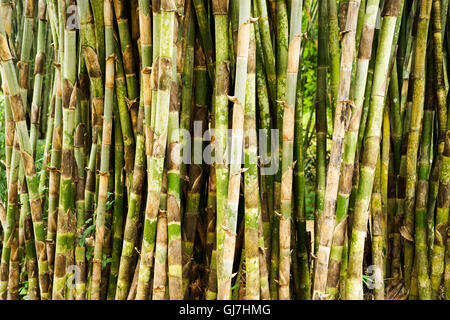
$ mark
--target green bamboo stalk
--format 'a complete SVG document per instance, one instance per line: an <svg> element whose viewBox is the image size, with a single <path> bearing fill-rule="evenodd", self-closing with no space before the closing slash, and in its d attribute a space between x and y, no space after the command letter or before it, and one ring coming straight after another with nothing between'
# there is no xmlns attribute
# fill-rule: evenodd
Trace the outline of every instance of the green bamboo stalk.
<svg viewBox="0 0 450 320"><path fill-rule="evenodd" d="M282 164L281 197L280 201L281 205L280 230L280 253L279 288L279 299L286 300L290 299L289 285L290 271L290 252L291 232L292 200L293 158L295 124L295 110L300 47L301 45L301 21L303 1L293 0L291 12L291 24L289 40L289 49L287 69L287 78L286 95L283 101L284 107L282 134L283 138L282 154L283 152Z"/></svg>
<svg viewBox="0 0 450 320"><path fill-rule="evenodd" d="M157 228L167 228L166 234L160 232L161 239L159 240L162 253L166 252L168 269L167 275L168 279L168 288L170 300L180 300L183 298L182 283L182 243L181 220L181 188L180 169L181 159L179 123L180 115L180 98L182 62L180 61L183 54L176 51L182 48L178 48L177 43L178 39L182 35L178 34L178 22L175 20L173 60L177 67L173 67L172 82L170 98L168 129L167 164L167 197L166 202L167 212L165 213L160 210L161 226L159 226L159 220ZM159 260L157 243L155 263ZM154 281L154 295L156 282ZM157 272L155 264L155 274ZM166 273L164 271L164 279Z"/></svg>
<svg viewBox="0 0 450 320"><path fill-rule="evenodd" d="M127 2L123 0L114 0L113 2L115 15L119 32L118 32L120 43L121 52L123 64L123 68L126 80L127 96L127 102L129 109L134 134L136 134L137 119L138 113L138 104L137 99L139 96L139 90L138 77L136 73L136 62L134 58L132 43L126 6ZM148 28L148 32L143 33L145 42L145 33L152 34Z"/></svg>
<svg viewBox="0 0 450 320"><path fill-rule="evenodd" d="M77 87L77 91L78 97L75 112L75 119L74 148L74 154L76 166L76 172L75 176L76 186L76 194L75 199L76 215L75 263L78 268L79 276L75 278L75 300L84 300L86 291L86 272L85 247L83 243L80 243L85 230L85 207L86 159L85 145L86 133L85 131L86 125L83 118L83 108L88 108L89 103L89 99L85 92L89 92L87 75L83 69L85 69L82 56L79 56L81 66L78 77L80 81Z"/></svg>
<svg viewBox="0 0 450 320"><path fill-rule="evenodd" d="M274 175L270 172L272 161L272 147L271 143L272 125L271 110L266 78L263 66L263 52L260 34L258 24L255 24L256 52L256 79L257 101L259 109L259 125L260 129L259 133L260 145L266 147L260 149L262 152L260 160L260 168L261 212L263 222L264 247L266 248L265 255L267 259L267 264L270 264L271 248L271 234L272 230L271 227L273 218L274 182Z"/></svg>
<svg viewBox="0 0 450 320"><path fill-rule="evenodd" d="M158 216L156 230L155 258L154 267L154 275L152 293L152 300L165 300L165 294L167 282L167 275L166 271L167 267L168 251L168 242L167 205L167 191L168 186L167 175L168 172L164 171L163 175L163 179L161 187L160 199L159 206L160 206Z"/></svg>
<svg viewBox="0 0 450 320"><path fill-rule="evenodd" d="M260 273L260 289L261 287L260 294L261 300L270 300L269 274L268 269L268 264L269 260L266 253L267 251L265 245L264 231L263 228L262 214L260 212L258 220L258 241Z"/></svg>
<svg viewBox="0 0 450 320"><path fill-rule="evenodd" d="M107 201L105 216L105 231L104 242L102 250L101 280L100 293L100 300L107 300L108 283L111 263L110 262L112 258L111 256L112 250L112 229L114 204L114 187L115 179L113 175L108 176ZM111 156L110 161L110 167L114 166L114 161ZM112 107L116 109L116 106Z"/></svg>
<svg viewBox="0 0 450 320"><path fill-rule="evenodd" d="M103 61L105 61L104 55L104 26L102 21L101 26L94 24L94 18L90 8L88 0L81 0L77 2L80 22L80 39L86 66L88 72L92 97L91 103L92 113L92 142L89 157L86 175L85 204L86 221L93 216L94 206L96 171L96 162L99 162L97 158L97 150L101 141L101 132L104 97L103 79L104 71ZM93 11L97 10L98 3L92 3ZM100 42L101 52L97 47L97 41ZM103 2L101 2L102 9L101 14L103 19ZM100 39L100 32L102 35Z"/></svg>
<svg viewBox="0 0 450 320"><path fill-rule="evenodd" d="M250 17L250 1L246 0L239 3L239 24L238 39L236 57L236 76L234 97L230 98L234 105L233 110L231 154L227 207L223 221L222 228L225 228L223 256L221 258L221 272L218 276L218 294L217 299L221 300L230 299L231 293L231 281L236 239L237 210L238 211L243 141L244 117L244 108L246 88L246 78L248 58L248 49L250 34L250 24L253 20Z"/></svg>
<svg viewBox="0 0 450 320"><path fill-rule="evenodd" d="M320 220L323 214L324 206L324 197L326 181L326 143L327 127L326 104L326 100L327 90L326 85L327 63L327 54L328 50L326 41L327 37L327 27L325 25L319 29L318 55L317 78L317 90L315 103L316 115L316 162L317 171L316 174L315 188L314 235L314 253L317 253L319 242L319 234ZM326 23L325 15L327 12L327 8L325 2L321 2L319 9L319 24Z"/></svg>
<svg viewBox="0 0 450 320"><path fill-rule="evenodd" d="M216 277L221 274L222 266L221 264L223 255L225 233L222 227L227 208L228 180L229 175L228 164L228 155L227 151L228 141L228 100L227 96L230 84L229 57L229 46L228 21L229 1L213 1L213 10L215 25L216 71L215 88L215 150L216 164L215 171L216 175L217 197L216 237L216 266L217 270ZM217 284L215 290L217 293ZM216 280L220 281L220 277Z"/></svg>
<svg viewBox="0 0 450 320"><path fill-rule="evenodd" d="M380 148L380 139L382 120L382 114L386 89L386 81L388 72L390 56L397 16L400 9L400 0L386 0L384 4L383 19L377 51L371 97L366 129L366 138L364 141L364 146L360 171L360 177L352 226L352 233L349 254L348 270L345 289L346 299L362 299L362 269L363 251L366 234L368 218L368 209L370 197L372 193L374 174L377 159L372 155L378 155Z"/></svg>
<svg viewBox="0 0 450 320"><path fill-rule="evenodd" d="M419 293L420 300L430 300L432 296L431 286L429 274L429 267L427 243L427 226L426 221L427 211L427 198L429 187L430 157L432 133L433 129L434 114L433 105L429 103L426 103L422 128L421 145L418 173L418 178L416 194L415 221L415 251ZM426 89L433 89L431 85ZM426 81L431 82L431 78Z"/></svg>
<svg viewBox="0 0 450 320"><path fill-rule="evenodd" d="M194 71L195 83L195 108L193 111L193 128L191 136L193 137L193 149L192 160L188 172L188 189L186 197L186 206L183 218L183 295L185 295L190 279L190 274L194 249L194 243L196 236L196 229L200 214L200 199L203 182L204 168L202 162L202 156L201 152L203 144L203 136L204 132L207 128L208 104L209 82L205 57L200 46L197 45L195 56L195 67Z"/></svg>
<svg viewBox="0 0 450 320"><path fill-rule="evenodd" d="M6 76L5 76L3 68L1 68L1 72L2 86L4 96L5 106L5 154L6 158L5 161L6 181L8 187L9 185L9 181L11 162L14 144L14 122L11 108L10 95L6 80Z"/></svg>
<svg viewBox="0 0 450 320"><path fill-rule="evenodd" d="M32 101L30 116L31 123L30 138L34 150L35 150L38 138L40 134L39 126L40 124L40 115L42 111L42 103L43 85L45 68L46 48L46 31L47 27L46 20L46 0L38 0L38 15L39 21L38 25L37 44L34 66L34 77Z"/></svg>
<svg viewBox="0 0 450 320"><path fill-rule="evenodd" d="M141 100L138 118L135 159L132 186L128 203L128 208L125 225L122 248L119 267L117 287L115 297L116 300L126 300L130 286L130 274L133 267L133 259L138 236L137 232L142 196L145 173L145 145L143 127L144 113L143 104L143 100Z"/></svg>
<svg viewBox="0 0 450 320"><path fill-rule="evenodd" d="M95 46L91 48L94 49L97 53L100 66L101 73L105 75L105 63L107 57L105 53L106 48L105 47L105 36L104 13L104 0L89 0L90 4L91 4L93 20L95 29ZM87 1L88 0L82 0Z"/></svg>
<svg viewBox="0 0 450 320"><path fill-rule="evenodd" d="M438 128L438 143L439 153L441 154L444 148L447 118L447 98L444 80L444 65L442 41L443 36L442 32L441 9L441 0L432 0L432 15L431 19L432 27L433 58L434 70L434 78L436 82L435 86L436 90Z"/></svg>
<svg viewBox="0 0 450 320"><path fill-rule="evenodd" d="M304 162L304 149L302 143L294 145L294 158L296 162L294 177L294 191L295 199L294 206L296 215L295 220L297 244L297 256L299 267L299 282L300 290L298 298L302 300L310 300L311 298L310 268L309 264L308 245L308 237L306 227L306 209L305 204L306 194ZM303 100L304 80L300 75L298 78L296 100L297 105L295 113L295 132L294 141L303 141Z"/></svg>
<svg viewBox="0 0 450 320"><path fill-rule="evenodd" d="M429 184L428 198L427 203L427 245L429 262L431 268L431 256L434 244L435 230L435 214L436 206L439 184L439 157L437 154L436 149L433 155L433 160L430 171Z"/></svg>
<svg viewBox="0 0 450 320"><path fill-rule="evenodd" d="M192 2L189 0L186 4L185 17L183 32L185 44L183 51L184 52L182 81L181 98L180 129L184 132L188 132L190 128L191 114L191 109L193 89L194 59L195 31L195 25L194 16L192 8ZM182 161L180 165L181 186L181 190L183 190L184 182L187 176L187 169L186 158L189 154L188 149L188 143L189 139L183 133L180 137L180 144Z"/></svg>
<svg viewBox="0 0 450 320"><path fill-rule="evenodd" d="M145 219L141 252L141 257L136 299L141 300L147 298L150 273L154 251L156 226L159 203L158 199L161 191L161 187L164 162L167 140L168 120L170 100L170 95L173 59L173 43L175 18L174 11L176 9L174 3L169 0L163 0L161 3L161 16L160 39L158 64L158 82L157 103L155 112L155 116L152 120L155 124L152 152L148 170L149 174L149 179L148 194L145 213Z"/></svg>
<svg viewBox="0 0 450 320"><path fill-rule="evenodd" d="M276 63L277 71L277 100L284 101L286 96L286 74L288 63L289 31L289 26L286 2L283 0L275 0L272 5L276 12L276 39L275 48L277 59ZM280 237L279 231L280 227L280 222L278 214L281 214L281 190L282 170L278 169L275 176L274 191L274 223L272 227L272 250L271 287L271 292L272 299L278 299L279 289L278 280L279 282L279 265L281 261L281 250L279 241ZM276 104L276 127L279 131L277 148L273 152L278 154L276 167L281 169L281 160L283 157L282 149L283 143L283 132L282 134L284 108L282 104ZM287 238L290 240L290 236Z"/></svg>
<svg viewBox="0 0 450 320"><path fill-rule="evenodd" d="M114 107L114 86L115 60L114 49L113 26L113 9L111 0L105 0L103 5L104 13L105 44L106 46L105 53L107 57L106 62L105 85L105 95L103 117L103 127L102 136L101 155L98 201L97 205L96 220L95 245L93 257L93 265L91 289L91 299L96 300L100 299L100 290L103 249L105 237L105 227L106 219L105 215L107 199L108 182L110 166L110 158L112 134L112 119Z"/></svg>
<svg viewBox="0 0 450 320"><path fill-rule="evenodd" d="M11 166L8 190L8 200L6 218L3 231L3 246L1 255L0 272L0 300L6 300L7 296L9 273L9 265L11 254L11 239L15 230L15 222L16 212L18 209L17 203L18 193L18 175L20 159L20 153L17 134L14 140L14 147L11 159Z"/></svg>
<svg viewBox="0 0 450 320"><path fill-rule="evenodd" d="M26 178L30 195L30 204L33 220L33 224L37 249L40 282L41 299L49 299L49 291L48 264L45 250L42 215L42 210L39 195L39 179L36 173L33 157L33 151L27 130L24 106L20 94L20 90L14 65L13 64L11 53L7 44L5 31L3 25L3 18L0 19L0 34L1 52L0 59L10 93L10 97L12 113L18 136L22 159L24 165Z"/></svg>
<svg viewBox="0 0 450 320"><path fill-rule="evenodd" d="M449 137L450 121L450 117L447 117L447 127L446 138L443 151L442 156L439 160L440 164L439 165L439 189L437 197L437 207L435 221L435 228L434 243L431 258L431 270L430 274L432 290L432 296L435 300L439 295L439 289L441 284L444 271L445 271L445 279L446 297L448 297L449 288L448 271L448 267L443 265L448 261L449 244L447 231L449 215L450 200L450 180L448 176L450 160L450 141Z"/></svg>
<svg viewBox="0 0 450 320"><path fill-rule="evenodd" d="M339 29L337 7L337 0L328 0L328 34L330 57L330 61L329 65L330 71L330 85L331 101L332 111L337 106L338 100L338 95L340 76L340 66L341 52L339 46Z"/></svg>
<svg viewBox="0 0 450 320"><path fill-rule="evenodd" d="M383 276L386 277L388 273L387 266L389 266L388 241L388 230L387 226L388 220L388 185L391 150L391 134L390 127L391 129L390 120L390 101L386 99L383 116L382 133L382 140L380 161L381 199L381 208L382 210L380 230L381 236L382 261L381 262ZM383 283L383 288L375 289L380 291L380 297L382 291L384 297L384 281Z"/></svg>
<svg viewBox="0 0 450 320"><path fill-rule="evenodd" d="M339 180L342 158L342 149L345 132L348 127L349 98L353 60L355 49L356 26L360 4L360 0L351 0L348 5L348 11L342 43L342 50L340 70L340 77L338 95L333 130L333 136L331 148L330 159L328 166L326 183L324 201L324 211L322 216L319 221L319 247L317 252L317 256L314 280L313 299L320 299L326 290L327 274L329 259L335 221L335 213L339 184Z"/></svg>
<svg viewBox="0 0 450 320"><path fill-rule="evenodd" d="M15 225L10 239L7 240L10 242L10 250L9 271L9 275L7 287L8 287L7 294L7 300L19 300L19 287L20 271L19 260L20 250L19 245L20 221L20 215L19 210L15 210Z"/></svg>
<svg viewBox="0 0 450 320"><path fill-rule="evenodd" d="M120 259L123 237L123 226L124 190L125 190L123 182L124 156L124 146L120 121L118 103L116 103L117 108L114 109L114 200L112 230L112 247L110 272L108 284L107 300L114 300L116 291L118 276ZM116 96L116 101L118 102L117 94Z"/></svg>
<svg viewBox="0 0 450 320"><path fill-rule="evenodd" d="M74 255L75 225L76 218L75 203L75 186L74 182L73 169L75 165L74 150L75 118L76 100L76 63L73 63L73 52L76 51L76 31L75 27L68 24L64 26L64 47L62 85L62 117L64 129L62 135L61 170L61 177L59 189L59 201L57 223L57 229L55 249L55 261L52 299L59 300L66 298L70 299L71 295L66 296L66 281L70 271L66 271L67 267L74 264Z"/></svg>
<svg viewBox="0 0 450 320"><path fill-rule="evenodd" d="M127 103L127 91L126 80L124 74L124 69L120 49L116 40L115 42L114 51L116 55L115 87L115 92L117 96L118 109L118 116L120 119L120 123L122 134L124 153L124 169L126 176L126 184L128 192L129 193L132 186L133 172L133 168L135 157L135 141L131 119ZM142 42L146 40L145 36L141 36L141 47L146 45Z"/></svg>
<svg viewBox="0 0 450 320"><path fill-rule="evenodd" d="M405 246L404 262L405 274L405 285L407 289L409 288L413 263L414 247L414 221L415 189L417 181L417 156L419 148L419 141L420 129L422 121L425 92L425 70L426 52L428 33L432 2L427 0L422 0L417 27L417 41L415 51L413 92L411 116L407 146L406 163L406 177L405 213L404 224L402 227L402 236L406 239Z"/></svg>
<svg viewBox="0 0 450 320"><path fill-rule="evenodd" d="M29 200L28 191L27 191L20 194L21 209L21 213L24 232L23 231L25 256L26 268L28 276L27 278L28 282L28 296L29 300L39 300L38 270L35 241L34 240L32 228L32 222L31 209L29 204ZM24 182L23 186L26 188L26 184Z"/></svg>
<svg viewBox="0 0 450 320"><path fill-rule="evenodd" d="M62 90L61 86L60 65L56 63L55 74L55 103L54 126L51 149L51 161L48 167L49 173L49 189L48 212L47 232L46 236L47 252L49 267L50 271L53 272L55 247L57 220L57 214L59 199L60 172L61 160L62 136Z"/></svg>
<svg viewBox="0 0 450 320"><path fill-rule="evenodd" d="M28 0L24 2L23 21L23 30L21 46L20 53L20 60L17 65L17 68L19 72L19 78L18 76L20 90L25 110L29 113L28 98L27 100L29 85L29 67L32 57L32 50L34 30L34 22L36 9L36 0Z"/></svg>
<svg viewBox="0 0 450 320"><path fill-rule="evenodd" d="M46 132L45 137L45 144L41 169L40 178L39 189L42 201L44 202L48 195L49 172L48 168L51 162L51 156L52 140L54 128L55 109L56 99L56 79L54 79L53 84L52 96L50 102L48 106L48 116Z"/></svg>
<svg viewBox="0 0 450 320"><path fill-rule="evenodd" d="M215 67L214 58L214 49L212 35L210 29L209 19L208 18L206 9L203 0L192 0L195 10L198 24L202 47L204 53L206 58L207 67L210 80L213 84L215 77L215 72L214 65Z"/></svg>
<svg viewBox="0 0 450 320"><path fill-rule="evenodd" d="M374 298L377 300L384 300L384 277L383 266L384 262L383 241L382 213L381 176L381 165L380 156L378 156L375 172L370 206L372 222L372 260L375 271L372 273L376 276L373 280L374 292Z"/></svg>
<svg viewBox="0 0 450 320"><path fill-rule="evenodd" d="M364 97L368 80L368 75L369 61L371 60L374 34L376 19L378 10L379 0L369 0L367 3L366 12L358 55L354 85L351 88L351 95L354 105L352 108L352 115L350 119L348 130L345 135L344 142L344 148L342 170L339 185L339 190L336 207L336 218L330 257L327 285L327 292L332 297L336 297L338 285L340 267L346 227L349 202L352 184L352 178L354 170L358 136L361 122L361 116L363 111Z"/></svg>
<svg viewBox="0 0 450 320"><path fill-rule="evenodd" d="M277 78L275 56L274 51L272 45L271 33L268 14L267 9L267 4L266 0L258 0L254 2L255 12L258 18L260 40L263 53L263 58L267 78L268 86L269 90L268 91L270 99L272 106L275 106L275 100L277 96Z"/></svg>

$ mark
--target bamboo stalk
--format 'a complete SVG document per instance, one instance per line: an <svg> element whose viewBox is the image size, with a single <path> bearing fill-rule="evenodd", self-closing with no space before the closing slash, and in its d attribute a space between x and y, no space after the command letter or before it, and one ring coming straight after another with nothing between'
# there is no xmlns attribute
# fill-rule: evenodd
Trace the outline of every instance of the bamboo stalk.
<svg viewBox="0 0 450 320"><path fill-rule="evenodd" d="M368 207L373 185L375 168L377 159L372 155L378 155L380 147L380 141L382 113L386 88L386 82L393 39L397 16L400 8L400 0L387 0L384 4L383 19L377 51L371 97L366 129L366 138L364 142L364 146L360 171L360 177L352 226L352 233L349 253L348 274L347 274L345 291L347 300L356 299L362 299L362 269L363 251L366 234L368 218Z"/></svg>
<svg viewBox="0 0 450 320"><path fill-rule="evenodd" d="M112 135L112 120L114 100L114 83L115 63L113 30L113 10L111 0L105 0L103 5L104 13L105 44L106 46L105 53L107 57L106 62L105 85L105 95L103 117L103 124L101 152L100 176L97 208L96 217L96 222L95 245L93 257L93 267L90 292L92 301L100 299L100 289L102 262L105 233L105 224L106 220L105 215L107 198L110 158Z"/></svg>
<svg viewBox="0 0 450 320"><path fill-rule="evenodd" d="M252 23L252 19L250 19L250 1L246 0L239 3L239 25L237 49L236 76L234 96L230 98L234 104L233 109L231 153L227 207L222 226L225 230L223 255L221 259L222 270L218 276L218 294L217 299L222 300L229 299L231 295L231 280L234 257L236 238L237 210L238 212L242 156L244 121L244 108L246 88L246 76L248 60L248 48L250 36L250 23Z"/></svg>
<svg viewBox="0 0 450 320"><path fill-rule="evenodd" d="M289 286L290 264L291 219L292 201L292 189L293 169L294 165L293 161L295 110L296 97L300 47L301 43L301 18L303 1L292 0L291 24L288 60L287 69L287 79L286 96L282 103L284 108L282 133L283 137L283 144L282 149L283 155L282 164L281 197L280 201L281 205L280 230L280 251L279 298L285 300L290 300Z"/></svg>
<svg viewBox="0 0 450 320"><path fill-rule="evenodd" d="M329 263L327 281L327 293L336 298L342 254L345 232L347 228L347 220L349 201L352 184L352 178L354 170L358 136L360 126L368 75L369 61L371 60L376 18L378 10L379 0L369 0L367 3L366 13L364 20L363 31L361 37L361 44L359 48L356 69L355 81L351 89L351 97L353 101L352 114L349 123L348 130L345 134L342 161L342 169L336 206L336 217Z"/></svg>
<svg viewBox="0 0 450 320"><path fill-rule="evenodd" d="M247 300L260 300L260 270L258 246L258 221L260 214L259 206L260 198L258 172L257 149L256 118L256 77L255 73L256 63L256 52L255 33L253 25L251 25L249 43L249 47L246 86L244 125L244 171L244 186L245 208L245 229L244 233L245 243L246 297Z"/></svg>
<svg viewBox="0 0 450 320"><path fill-rule="evenodd" d="M158 201L161 189L162 175L162 171L164 164L164 157L166 149L171 86L173 49L174 25L174 16L175 5L172 0L163 0L161 3L161 19L158 69L158 83L157 102L154 119L155 127L152 150L151 159L148 170L149 174L149 183L144 226L140 267L136 299L145 299L148 295L148 282L155 244L155 235L157 218L159 203Z"/></svg>
<svg viewBox="0 0 450 320"><path fill-rule="evenodd" d="M406 163L406 176L405 215L402 236L406 238L404 263L405 271L405 282L406 288L409 288L414 251L414 217L415 189L417 181L417 155L419 148L419 135L423 112L425 85L425 72L426 50L431 9L432 4L431 1L423 0L421 5L417 27L417 40L415 52L413 92L411 116L407 146Z"/></svg>
<svg viewBox="0 0 450 320"><path fill-rule="evenodd" d="M228 100L227 96L230 84L229 57L229 46L228 22L229 1L213 1L213 10L215 25L216 70L215 89L215 148L216 166L215 171L216 175L217 197L216 237L216 264L218 279L219 283L221 281L222 267L222 259L224 252L224 244L225 232L222 227L227 208L228 180L229 176L228 159L228 111Z"/></svg>
<svg viewBox="0 0 450 320"><path fill-rule="evenodd" d="M360 0L350 0L348 6L348 13L342 40L342 49L340 71L340 77L333 131L333 136L331 148L330 159L328 166L326 183L324 201L324 211L322 217L320 218L318 231L320 235L318 239L319 243L314 279L313 299L320 299L326 291L327 273L330 251L335 220L336 201L339 187L339 177L342 159L342 149L345 132L347 130L349 122L349 98L353 60L355 48L356 27L360 3Z"/></svg>

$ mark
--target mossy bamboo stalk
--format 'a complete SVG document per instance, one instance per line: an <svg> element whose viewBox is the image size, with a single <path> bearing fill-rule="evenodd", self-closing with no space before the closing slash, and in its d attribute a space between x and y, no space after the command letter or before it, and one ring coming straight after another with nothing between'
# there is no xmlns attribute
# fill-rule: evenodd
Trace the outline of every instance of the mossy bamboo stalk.
<svg viewBox="0 0 450 320"><path fill-rule="evenodd" d="M213 10L215 25L216 70L215 89L215 151L216 163L215 172L216 176L217 196L216 239L216 266L217 270L216 277L221 274L222 266L221 264L223 255L225 231L222 227L224 216L226 216L229 172L228 163L228 100L227 96L231 80L229 68L230 64L229 57L229 45L228 22L229 1L213 1Z"/></svg>
<svg viewBox="0 0 450 320"><path fill-rule="evenodd" d="M450 180L448 174L450 163L450 121L448 116L447 121L447 130L443 153L440 159L439 184L439 189L437 197L437 205L435 221L435 228L434 243L431 258L431 269L430 274L432 290L432 297L435 298L439 296L439 289L443 278L444 270L447 274L448 267L443 267L448 260L448 235L446 231L448 227L449 212L450 204ZM446 294L448 294L448 276L446 276Z"/></svg>
<svg viewBox="0 0 450 320"><path fill-rule="evenodd" d="M422 0L417 27L417 41L415 50L413 93L410 125L408 138L406 160L406 176L405 213L404 224L402 230L402 234L406 240L405 245L404 264L405 272L405 287L409 288L414 252L414 220L415 190L417 182L417 156L419 148L419 141L420 129L422 121L425 92L425 71L426 51L430 18L431 13L432 1Z"/></svg>
<svg viewBox="0 0 450 320"><path fill-rule="evenodd" d="M380 136L381 132L383 108L386 89L386 82L388 75L389 62L397 16L400 9L400 0L387 0L384 4L383 19L377 51L371 97L366 129L366 138L364 142L364 146L360 171L360 177L354 212L352 227L352 233L349 254L348 274L347 274L345 291L346 295L346 299L362 299L362 269L363 251L366 234L368 218L368 207L373 185L375 168L377 159L373 156L378 154L380 149Z"/></svg>
<svg viewBox="0 0 450 320"><path fill-rule="evenodd" d="M427 198L429 187L428 178L429 180L431 144L434 116L434 111L431 103L426 103L422 128L421 145L419 162L417 187L416 194L415 219L415 252L419 293L420 300L430 300L432 296L431 286L429 274L429 266L427 244L427 226L426 222L427 212ZM430 85L428 89L433 89ZM431 82L431 79L426 80Z"/></svg>
<svg viewBox="0 0 450 320"><path fill-rule="evenodd" d="M369 61L371 60L376 18L378 10L379 0L369 0L367 4L358 56L356 67L355 83L351 88L351 95L354 105L352 108L352 115L350 119L348 130L345 135L342 160L343 160L336 207L336 218L327 279L327 293L332 297L336 297L338 285L339 275L345 231L347 226L347 220L350 192L351 194L352 180L358 135L362 114L368 74Z"/></svg>
<svg viewBox="0 0 450 320"><path fill-rule="evenodd" d="M390 100L386 99L383 116L382 133L382 139L380 163L381 205L382 212L381 219L381 235L382 263L379 265L382 266L383 277L387 277L387 266L389 265L388 242L388 230L387 226L388 220L388 187L389 171L391 151L391 134L390 127L391 129L390 120ZM384 296L384 281L382 290Z"/></svg>
<svg viewBox="0 0 450 320"><path fill-rule="evenodd" d="M383 250L382 211L381 179L381 166L380 155L378 155L374 178L372 194L370 206L372 222L372 256L373 266L375 267L374 272L375 277L372 284L374 288L374 298L377 300L384 300L384 274L383 270L384 256Z"/></svg>
<svg viewBox="0 0 450 320"><path fill-rule="evenodd" d="M432 15L431 19L432 29L433 57L434 71L433 75L436 82L435 86L436 90L438 128L438 146L440 155L443 152L445 140L447 117L447 104L446 90L444 80L444 65L442 41L442 37L441 4L441 0L432 0Z"/></svg>
<svg viewBox="0 0 450 320"><path fill-rule="evenodd" d="M279 234L280 222L279 217L276 213L280 214L281 210L281 187L282 173L281 166L283 138L282 127L283 129L283 117L284 109L283 105L278 103L276 106L276 128L279 130L277 147L273 152L278 154L276 166L278 169L275 176L274 191L274 222L272 228L272 258L271 277L270 281L271 285L271 294L273 300L278 298L279 285L277 281L279 280L280 247L279 240ZM285 0L277 0L272 3L276 13L276 26L275 31L276 35L275 48L277 59L276 63L277 75L277 100L284 101L286 94L286 74L288 63L289 31L289 25L287 11L287 6Z"/></svg>
<svg viewBox="0 0 450 320"><path fill-rule="evenodd" d="M271 227L273 218L274 182L274 174L270 172L272 163L272 129L271 106L266 78L263 67L263 53L258 24L255 24L256 54L256 83L257 101L259 109L259 139L262 153L260 160L260 178L261 200L261 213L263 222L264 246L266 249L265 255L267 259L267 264L270 264L271 248L271 235L272 231Z"/></svg>
<svg viewBox="0 0 450 320"><path fill-rule="evenodd" d="M340 172L342 159L342 149L344 137L349 123L349 108L351 103L349 98L353 60L355 49L356 26L360 4L360 0L352 1L348 3L348 10L346 23L342 41L342 50L340 70L340 77L333 131L333 136L331 148L330 158L328 166L324 200L324 210L323 215L319 220L319 226L318 230L319 234L319 245L317 256L314 280L313 299L320 299L326 290L326 283L329 258L335 220L336 201L338 193Z"/></svg>

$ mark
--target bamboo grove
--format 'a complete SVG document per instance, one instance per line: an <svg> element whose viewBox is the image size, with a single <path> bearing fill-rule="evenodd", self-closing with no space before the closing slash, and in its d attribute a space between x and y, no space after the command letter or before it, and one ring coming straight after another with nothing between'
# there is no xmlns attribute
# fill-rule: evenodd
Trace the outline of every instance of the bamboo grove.
<svg viewBox="0 0 450 320"><path fill-rule="evenodd" d="M0 61L2 101L0 181L5 195L0 206L0 300L124 300L241 299L258 300L358 300L450 299L450 241L449 232L450 182L450 123L448 97L449 81L446 55L450 50L449 0L0 0Z"/></svg>

